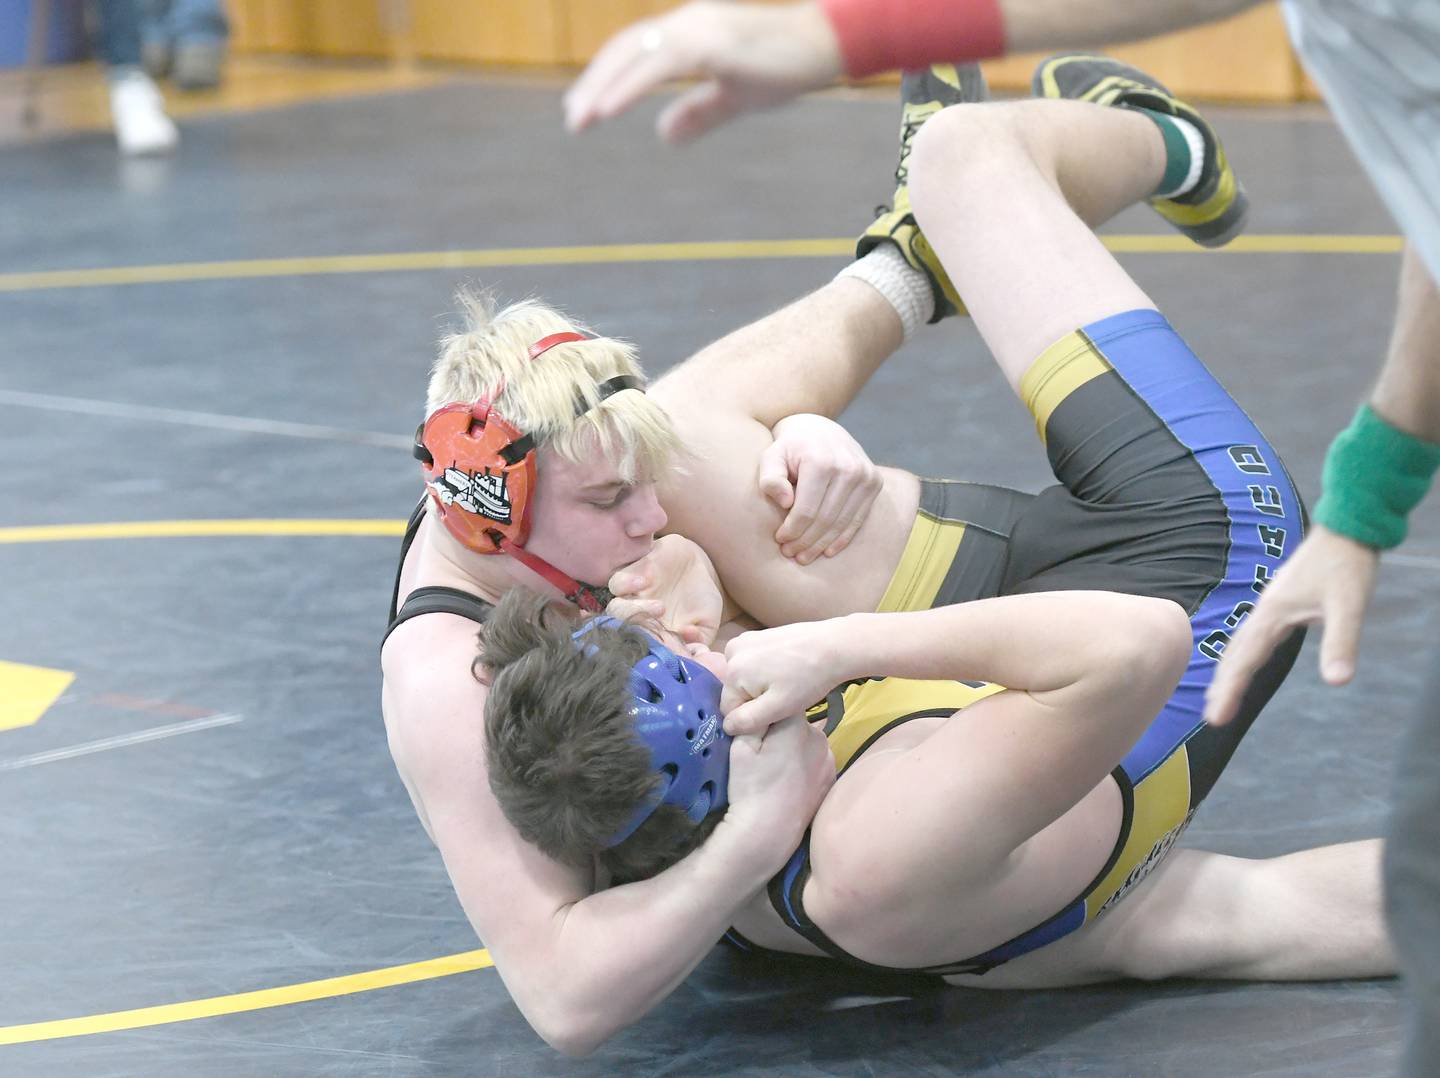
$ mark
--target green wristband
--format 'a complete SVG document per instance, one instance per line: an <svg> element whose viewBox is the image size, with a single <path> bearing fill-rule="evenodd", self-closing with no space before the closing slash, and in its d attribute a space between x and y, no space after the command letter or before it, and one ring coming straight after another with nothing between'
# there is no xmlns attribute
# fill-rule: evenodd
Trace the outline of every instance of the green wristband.
<svg viewBox="0 0 1440 1078"><path fill-rule="evenodd" d="M1409 512L1423 499L1440 464L1440 444L1428 442L1397 429L1363 403L1350 426L1336 437L1327 454L1323 472L1323 495L1315 507L1314 519L1328 529L1375 548L1388 549L1399 545L1405 537Z"/></svg>

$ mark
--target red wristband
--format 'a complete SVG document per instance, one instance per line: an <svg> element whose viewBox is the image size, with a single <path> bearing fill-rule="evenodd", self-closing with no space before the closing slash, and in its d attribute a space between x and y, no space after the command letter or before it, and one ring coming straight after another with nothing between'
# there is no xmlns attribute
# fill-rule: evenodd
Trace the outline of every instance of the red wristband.
<svg viewBox="0 0 1440 1078"><path fill-rule="evenodd" d="M1005 34L999 0L820 0L820 5L836 33L847 75L858 78L890 70L919 70L935 62L951 61L960 62L999 56L1005 53Z"/></svg>

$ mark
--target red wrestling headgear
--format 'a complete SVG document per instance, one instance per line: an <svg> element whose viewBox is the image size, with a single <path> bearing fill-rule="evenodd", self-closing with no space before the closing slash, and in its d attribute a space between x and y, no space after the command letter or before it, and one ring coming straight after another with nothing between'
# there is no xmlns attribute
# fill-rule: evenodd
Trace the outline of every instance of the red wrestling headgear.
<svg viewBox="0 0 1440 1078"><path fill-rule="evenodd" d="M532 436L517 429L494 410L488 398L474 403L446 405L430 415L417 431L413 453L420 462L428 491L443 525L464 547L481 554L504 553L516 557L586 609L603 608L584 586L523 549L530 531L530 508L536 480L536 446ZM527 351L532 361L557 344L591 339L582 333L567 331L540 338ZM639 379L619 375L598 385L600 401L627 388L640 388ZM582 399L577 405L577 418L590 407Z"/></svg>
<svg viewBox="0 0 1440 1078"><path fill-rule="evenodd" d="M468 548L482 554L498 553L503 539L522 546L528 537L530 500L535 478L534 439L518 431L490 406L488 399L472 404L453 404L440 408L428 418L417 433L416 450L431 499L441 520L456 539Z"/></svg>

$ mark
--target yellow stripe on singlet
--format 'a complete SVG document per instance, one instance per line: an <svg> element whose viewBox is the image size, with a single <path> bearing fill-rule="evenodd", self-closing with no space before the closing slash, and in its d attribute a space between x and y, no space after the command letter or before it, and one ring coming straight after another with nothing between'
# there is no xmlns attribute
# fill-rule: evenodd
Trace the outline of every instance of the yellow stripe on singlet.
<svg viewBox="0 0 1440 1078"><path fill-rule="evenodd" d="M922 509L917 514L900 561L877 608L877 612L901 612L930 609L963 539L965 526L962 522L940 519Z"/></svg>
<svg viewBox="0 0 1440 1078"><path fill-rule="evenodd" d="M1111 898L1144 878L1176 838L1189 813L1191 795L1188 750L1182 745L1136 786L1133 792L1133 816L1129 834L1117 862L1101 882L1086 898L1087 921L1094 918Z"/></svg>
<svg viewBox="0 0 1440 1078"><path fill-rule="evenodd" d="M1066 335L1050 346L1034 361L1020 381L1020 396L1034 418L1042 443L1046 441L1046 430L1049 418L1058 405L1080 386L1112 369L1110 364L1087 337L1079 330Z"/></svg>
<svg viewBox="0 0 1440 1078"><path fill-rule="evenodd" d="M851 685L843 691L843 717L837 726L827 734L838 773L878 735L902 720L919 715L933 715L943 712L958 712L981 700L1004 691L1004 687L996 684L970 684L965 682L886 678Z"/></svg>

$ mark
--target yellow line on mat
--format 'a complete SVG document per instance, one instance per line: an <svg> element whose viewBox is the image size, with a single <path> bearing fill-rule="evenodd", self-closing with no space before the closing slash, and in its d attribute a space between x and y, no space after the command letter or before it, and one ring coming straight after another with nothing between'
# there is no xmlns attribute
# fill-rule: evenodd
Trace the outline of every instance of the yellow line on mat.
<svg viewBox="0 0 1440 1078"><path fill-rule="evenodd" d="M854 249L852 239L688 242L511 248L178 263L90 269L0 273L0 292L208 280L514 266L599 264L845 256ZM1296 235L1247 235L1232 242L1222 253L1389 253L1401 250L1401 238L1393 235ZM1119 252L1200 253L1204 251L1179 235L1111 235L1102 237L1109 249Z"/></svg>
<svg viewBox="0 0 1440 1078"><path fill-rule="evenodd" d="M0 1046L140 1028L324 999L483 969L494 965L487 949L479 949L423 961L344 976L186 1002L44 1022L0 1027Z"/></svg>
<svg viewBox="0 0 1440 1078"><path fill-rule="evenodd" d="M1402 237L1395 235L1335 235L1261 234L1238 237L1222 249L1212 250L1202 249L1180 235L1109 235L1101 237L1107 248L1114 252L1195 253L1226 254L1230 253L1345 254L1380 254L1401 252L1403 244Z"/></svg>
<svg viewBox="0 0 1440 1078"><path fill-rule="evenodd" d="M8 527L0 529L0 545L61 541L148 538L247 536L359 536L390 537L403 535L406 521L396 519L238 519L234 520L189 520Z"/></svg>
<svg viewBox="0 0 1440 1078"><path fill-rule="evenodd" d="M630 244L469 250L169 264L101 269L0 274L0 292L86 286L301 275L355 273L508 266L591 264L836 256L853 252L853 240L795 240Z"/></svg>

